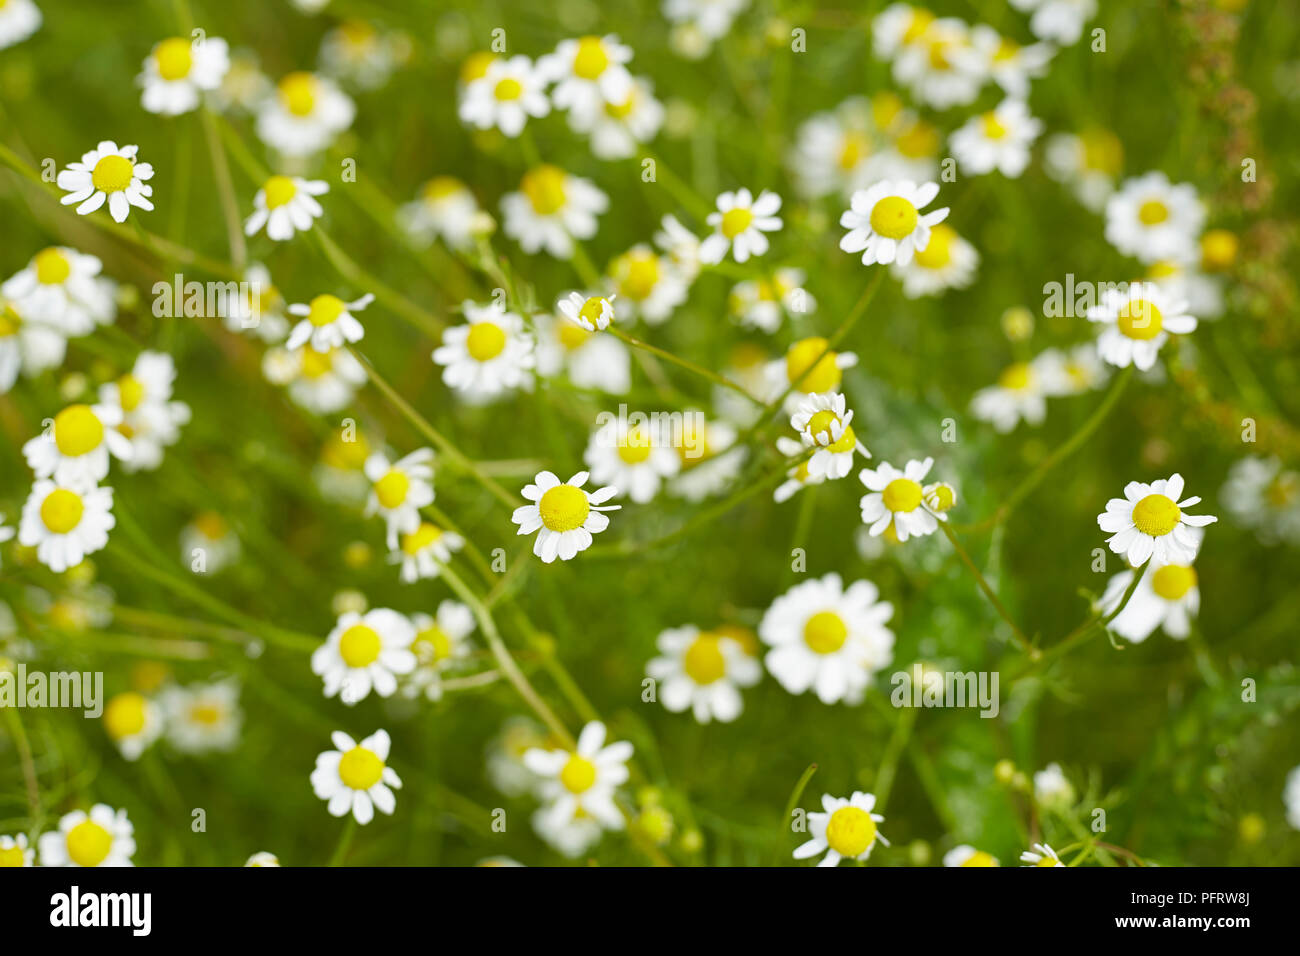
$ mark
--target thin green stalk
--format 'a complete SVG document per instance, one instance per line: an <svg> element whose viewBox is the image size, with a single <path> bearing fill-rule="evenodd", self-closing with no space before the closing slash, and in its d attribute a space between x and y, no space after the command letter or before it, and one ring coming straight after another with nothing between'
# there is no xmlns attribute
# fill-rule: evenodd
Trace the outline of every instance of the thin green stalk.
<svg viewBox="0 0 1300 956"><path fill-rule="evenodd" d="M226 228L232 264L236 271L243 272L247 263L247 248L227 155L221 144L219 128L211 111L205 106L201 111L204 130Z"/></svg>
<svg viewBox="0 0 1300 956"><path fill-rule="evenodd" d="M355 835L357 824L354 816L350 812L346 819L337 844L328 863L328 867L337 867L341 866Z"/></svg>
<svg viewBox="0 0 1300 956"><path fill-rule="evenodd" d="M652 354L688 370L716 384L741 394L754 404L761 405L761 401L753 396L742 386L719 374L656 346L651 345L628 334L612 325L605 330L630 346Z"/></svg>
<svg viewBox="0 0 1300 956"><path fill-rule="evenodd" d="M1016 640L1031 660L1036 660L1042 653L1028 641L990 585L976 566L946 521L940 521L939 525L966 567L974 577L978 585L998 613L1009 626Z"/></svg>
<svg viewBox="0 0 1300 956"><path fill-rule="evenodd" d="M789 830L791 818L808 784L819 767L816 763L812 763L805 770L798 779L787 801L784 813L779 828L779 838L773 860L774 865L778 865L782 857L786 834Z"/></svg>

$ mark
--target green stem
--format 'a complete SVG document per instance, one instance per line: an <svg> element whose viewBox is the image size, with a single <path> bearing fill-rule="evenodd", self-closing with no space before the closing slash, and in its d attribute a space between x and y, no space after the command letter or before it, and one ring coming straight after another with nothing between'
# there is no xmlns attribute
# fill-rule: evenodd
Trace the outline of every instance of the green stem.
<svg viewBox="0 0 1300 956"><path fill-rule="evenodd" d="M948 538L954 549L966 567L974 577L978 585L998 613L1009 626L1016 640L1031 660L1037 660L1041 652L1028 641L983 575L976 566L958 539L947 521L939 521L939 526Z"/></svg>
<svg viewBox="0 0 1300 956"><path fill-rule="evenodd" d="M328 864L329 867L339 867L348 852L357 828L355 817L349 812L340 835L339 840Z"/></svg>
<svg viewBox="0 0 1300 956"><path fill-rule="evenodd" d="M656 346L651 345L628 334L615 326L611 325L605 330L630 346L652 354L688 370L716 384L741 394L754 404L761 405L761 401L753 396L742 386L719 374Z"/></svg>
<svg viewBox="0 0 1300 956"><path fill-rule="evenodd" d="M789 829L792 815L800 800L808 784L816 772L819 766L815 763L811 763L805 770L798 779L787 801L784 814L780 823L779 831L780 837L774 859L774 865L779 864L785 842L785 835Z"/></svg>

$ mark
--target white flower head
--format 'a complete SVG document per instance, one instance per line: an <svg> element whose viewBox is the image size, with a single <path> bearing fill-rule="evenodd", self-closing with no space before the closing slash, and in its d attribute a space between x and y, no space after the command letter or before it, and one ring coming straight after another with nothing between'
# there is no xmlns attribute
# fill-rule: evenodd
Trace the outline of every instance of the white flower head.
<svg viewBox="0 0 1300 956"><path fill-rule="evenodd" d="M166 720L166 733L169 743L180 752L195 754L232 751L239 741L243 718L239 704L240 684L234 677L207 683L198 683L185 686L172 686L163 691L160 701Z"/></svg>
<svg viewBox="0 0 1300 956"><path fill-rule="evenodd" d="M594 113L589 132L593 154L598 158L608 160L625 159L635 155L639 144L653 140L664 123L665 111L663 106L654 96L650 79L634 78L625 96L617 102L606 102Z"/></svg>
<svg viewBox="0 0 1300 956"><path fill-rule="evenodd" d="M535 482L522 488L523 497L535 503L517 508L512 515L512 521L519 526L519 535L537 533L533 551L545 563L552 563L557 557L568 561L591 545L593 535L608 528L609 520L603 512L620 509L622 505L602 505L618 493L616 488L607 486L590 493L582 489L589 476L588 472L578 472L566 483L561 483L556 475L547 470L536 474Z"/></svg>
<svg viewBox="0 0 1300 956"><path fill-rule="evenodd" d="M1088 320L1105 325L1097 339L1098 354L1106 363L1123 368L1131 364L1141 371L1147 371L1155 364L1160 348L1168 341L1171 334L1187 334L1195 330L1198 321L1187 312L1187 302L1176 298L1165 288L1152 282L1134 282L1123 288L1110 288L1105 290L1099 303L1088 310Z"/></svg>
<svg viewBox="0 0 1300 956"><path fill-rule="evenodd" d="M971 244L945 222L932 227L926 249L916 251L911 262L905 265L895 261L891 266L891 273L902 281L904 294L908 299L939 294L949 289L964 288L971 284L980 260L979 254Z"/></svg>
<svg viewBox="0 0 1300 956"><path fill-rule="evenodd" d="M719 264L730 250L735 262L744 263L752 256L760 256L768 252L769 242L766 234L780 230L784 222L775 214L781 210L782 200L776 193L763 190L756 199L746 187L734 192L724 192L716 198L717 211L708 215L707 222L714 232L700 244L699 257L701 262L708 264Z"/></svg>
<svg viewBox="0 0 1300 956"><path fill-rule="evenodd" d="M413 583L419 580L437 578L440 574L440 566L450 562L453 553L464 547L464 539L453 531L445 530L430 522L421 520L414 530L400 535L400 546L391 554L390 561L401 565L401 580L405 583Z"/></svg>
<svg viewBox="0 0 1300 956"><path fill-rule="evenodd" d="M660 256L647 244L638 244L614 259L609 266L610 279L620 302L619 311L628 318L639 315L649 324L656 325L666 321L677 306L686 300L689 282L683 269L668 256Z"/></svg>
<svg viewBox="0 0 1300 956"><path fill-rule="evenodd" d="M896 82L908 87L917 100L939 110L974 102L987 75L986 60L973 45L970 30L964 22L956 18L944 17L925 21L914 42L903 44L892 62L892 75Z"/></svg>
<svg viewBox="0 0 1300 956"><path fill-rule="evenodd" d="M517 55L509 58L499 57L491 59L482 75L471 80L463 86L458 112L461 121L479 129L498 128L506 137L514 138L520 135L529 117L540 118L550 113L551 103L546 94L547 77L540 67L526 56Z"/></svg>
<svg viewBox="0 0 1300 956"><path fill-rule="evenodd" d="M308 344L317 352L327 352L348 343L359 342L364 336L364 328L352 313L363 310L374 300L374 294L366 294L351 302L346 302L331 294L321 294L313 298L310 303L290 305L288 310L291 314L302 317L292 330L286 343L286 348L295 349Z"/></svg>
<svg viewBox="0 0 1300 956"><path fill-rule="evenodd" d="M873 537L884 533L891 525L899 542L905 542L910 537L921 537L933 533L938 527L938 520L947 520L945 514L933 505L951 504L953 498L950 486L932 486L929 495L923 482L933 464L933 457L922 460L909 460L902 471L884 461L876 469L863 469L858 476L869 492L860 499L862 520ZM949 489L946 496L941 492L942 487Z"/></svg>
<svg viewBox="0 0 1300 956"><path fill-rule="evenodd" d="M36 32L42 24L42 15L40 10L32 0L9 0L4 5L0 5L0 49L4 49L23 41Z"/></svg>
<svg viewBox="0 0 1300 956"><path fill-rule="evenodd" d="M1023 46L1004 36L985 24L978 24L971 30L971 45L984 59L984 68L990 78L1010 96L1023 99L1029 94L1030 79L1044 75L1055 51L1051 44L1041 42Z"/></svg>
<svg viewBox="0 0 1300 956"><path fill-rule="evenodd" d="M1112 535L1106 540L1113 552L1125 556L1131 566L1139 567L1150 558L1154 560L1154 567L1167 564L1192 564L1201 541L1194 531L1218 520L1216 516L1187 514L1182 510L1200 503L1200 497L1192 497L1179 501L1184 489L1184 479L1177 473L1167 479L1161 479L1149 484L1134 481L1124 486L1125 497L1109 499L1105 513L1098 516L1098 523L1102 531Z"/></svg>
<svg viewBox="0 0 1300 956"><path fill-rule="evenodd" d="M817 865L821 867L835 867L844 859L863 861L869 857L877 841L887 846L888 842L878 831L878 825L884 821L883 815L873 812L876 800L873 794L855 790L849 798L837 798L825 793L822 798L823 812L809 812L807 816L809 839L794 850L794 859L807 859L825 853Z"/></svg>
<svg viewBox="0 0 1300 956"><path fill-rule="evenodd" d="M99 551L107 545L109 531L115 526L115 519L111 512L113 497L112 488L65 486L49 479L37 479L23 509L18 535L19 544L37 549L37 559L58 574L77 565L89 554Z"/></svg>
<svg viewBox="0 0 1300 956"><path fill-rule="evenodd" d="M952 134L950 141L953 153L967 175L983 175L996 170L1009 178L1018 178L1028 166L1031 146L1043 130L1043 123L1032 116L1023 100L1007 98L992 110L974 116Z"/></svg>
<svg viewBox="0 0 1300 956"><path fill-rule="evenodd" d="M581 388L595 389L614 395L626 394L631 386L631 357L627 346L614 336L598 335L588 331L566 317L538 314L531 319L537 335L536 364L538 374L545 377L566 373L573 384Z"/></svg>
<svg viewBox="0 0 1300 956"><path fill-rule="evenodd" d="M1167 259L1195 259L1199 252L1197 241L1205 220L1205 207L1191 184L1172 184L1163 172L1155 171L1125 181L1117 192L1107 200L1105 208L1105 237L1120 253L1133 256L1146 263Z"/></svg>
<svg viewBox="0 0 1300 956"><path fill-rule="evenodd" d="M532 388L536 360L534 338L525 329L523 319L516 313L507 311L498 303L480 305L467 301L461 305L467 323L449 327L443 331L442 345L432 353L432 361L444 367L442 377L445 384L466 400L475 403L490 401L516 390Z"/></svg>
<svg viewBox="0 0 1300 956"><path fill-rule="evenodd" d="M122 417L114 428L130 442L131 450L123 463L124 470L130 472L156 469L161 464L164 449L179 440L181 426L189 422L191 413L188 404L171 400L173 382L176 374L174 361L169 354L145 350L138 356L130 372L100 387L99 397L102 404L119 409Z"/></svg>
<svg viewBox="0 0 1300 956"><path fill-rule="evenodd" d="M228 45L223 38L201 36L196 38L172 37L158 42L144 62L136 83L143 87L142 104L151 113L173 116L189 112L198 107L202 92L219 88L230 65Z"/></svg>
<svg viewBox="0 0 1300 956"><path fill-rule="evenodd" d="M918 185L910 181L893 181L885 180L852 195L851 208L841 215L840 225L849 230L840 242L840 249L850 253L862 252L863 265L886 264L896 261L905 265L911 262L916 251L925 249L930 241L932 227L945 220L949 211L947 207L925 213L919 211L933 201L939 192L938 183L930 182Z"/></svg>
<svg viewBox="0 0 1300 956"><path fill-rule="evenodd" d="M245 234L252 237L265 226L268 237L276 241L285 241L292 238L296 232L305 232L311 229L314 221L323 215L323 209L315 197L327 193L329 189L327 182L280 175L274 175L268 179L254 196L254 211L244 223Z"/></svg>
<svg viewBox="0 0 1300 956"><path fill-rule="evenodd" d="M1022 421L1032 425L1041 424L1046 414L1046 396L1053 394L1052 387L1060 378L1052 374L1057 362L1055 355L1044 353L1029 362L1017 362L1005 368L1000 374L996 383L977 391L971 402L971 412L978 419L990 422L999 433L1009 433Z"/></svg>
<svg viewBox="0 0 1300 956"><path fill-rule="evenodd" d="M625 65L633 56L631 48L621 43L616 35L610 34L603 37L592 35L561 41L554 52L541 58L537 67L548 81L556 83L552 97L557 108L569 111L569 124L575 131L591 132L606 105L622 106L632 94L634 82Z"/></svg>
<svg viewBox="0 0 1300 956"><path fill-rule="evenodd" d="M0 298L0 395L13 387L20 373L32 378L45 370L62 365L66 352L66 339L64 334L53 326L27 319L15 303Z"/></svg>
<svg viewBox="0 0 1300 956"><path fill-rule="evenodd" d="M35 867L35 849L28 846L28 840L25 833L19 833L13 836L7 835L0 835L0 868Z"/></svg>
<svg viewBox="0 0 1300 956"><path fill-rule="evenodd" d="M386 731L381 729L358 742L342 731L332 732L331 741L336 749L323 752L317 756L315 768L309 777L316 797L327 801L327 810L333 817L344 817L350 812L358 823L364 825L372 820L376 809L389 816L395 811L396 798L392 790L402 788L401 779L387 763L391 746L391 739Z"/></svg>
<svg viewBox="0 0 1300 956"><path fill-rule="evenodd" d="M328 147L338 135L350 127L355 115L355 104L331 79L308 72L292 72L281 79L274 94L266 99L259 110L256 123L257 134L266 145L286 156L297 157L310 156Z"/></svg>
<svg viewBox="0 0 1300 956"><path fill-rule="evenodd" d="M816 310L816 301L804 287L805 273L801 269L779 268L766 278L741 281L734 286L729 297L729 307L742 326L770 333L777 331L785 314L804 315Z"/></svg>
<svg viewBox="0 0 1300 956"><path fill-rule="evenodd" d="M95 804L89 812L78 810L67 813L60 819L58 830L42 834L38 841L40 864L47 867L125 867L133 865L131 860L136 848L131 824L125 810L116 810L104 804Z"/></svg>
<svg viewBox="0 0 1300 956"><path fill-rule="evenodd" d="M474 195L462 181L450 176L436 176L423 185L418 198L402 206L398 212L398 219L404 230L419 244L428 245L436 238L440 238L453 249L463 251L472 247L476 217L480 210Z"/></svg>
<svg viewBox="0 0 1300 956"><path fill-rule="evenodd" d="M979 850L972 846L963 844L953 848L946 853L943 858L943 867L996 867L1000 865L998 860L986 851Z"/></svg>
<svg viewBox="0 0 1300 956"><path fill-rule="evenodd" d="M421 448L392 463L383 453L377 452L368 457L364 465L364 473L372 485L366 508L367 517L378 513L385 519L387 531L387 545L391 551L397 548L399 535L409 535L417 532L421 524L420 509L432 503L435 497L433 486L433 450L428 448Z"/></svg>
<svg viewBox="0 0 1300 956"><path fill-rule="evenodd" d="M639 424L631 424L609 414L610 420L592 433L583 457L596 484L612 486L638 504L647 503L655 497L665 480L676 475L681 468L681 458L671 443L673 436L655 421Z"/></svg>
<svg viewBox="0 0 1300 956"><path fill-rule="evenodd" d="M1140 643L1158 628L1174 639L1184 639L1190 634L1192 621L1199 613L1200 595L1196 569L1189 564L1167 564L1151 568L1142 576L1127 603L1119 610L1121 600L1132 583L1134 571L1127 570L1111 578L1099 602L1099 608L1107 615L1120 610L1107 624L1107 628L1132 643ZM1203 535L1201 529L1192 529L1198 542Z"/></svg>
<svg viewBox="0 0 1300 956"><path fill-rule="evenodd" d="M416 629L416 636L411 648L418 664L405 681L402 693L412 697L423 694L427 699L434 701L441 699L443 692L442 679L446 672L461 663L473 651L469 638L475 628L475 619L469 607L457 601L445 600L439 603L435 617L422 613L412 615L412 622Z"/></svg>
<svg viewBox="0 0 1300 956"><path fill-rule="evenodd" d="M617 318L613 304L617 296L586 295L578 291L573 291L562 297L556 302L556 309L563 316L587 331L603 331Z"/></svg>
<svg viewBox="0 0 1300 956"><path fill-rule="evenodd" d="M753 686L761 679L761 664L740 642L723 631L704 631L689 625L662 631L655 642L661 655L647 662L646 672L649 677L662 683L659 696L666 709L675 713L690 710L697 722L707 723L714 719L724 722L736 720L743 708L743 700L738 688Z"/></svg>
<svg viewBox="0 0 1300 956"><path fill-rule="evenodd" d="M375 608L362 615L351 611L342 615L321 646L312 653L311 670L324 679L324 694L327 698L338 695L345 704L352 705L365 698L373 688L378 696L390 697L397 688L397 676L408 674L415 668L416 660L410 648L415 638L415 628L406 617L391 609Z"/></svg>
<svg viewBox="0 0 1300 956"><path fill-rule="evenodd" d="M1031 14L1030 29L1037 38L1070 47L1080 39L1084 25L1097 13L1097 0L1010 0L1012 6L1021 11Z"/></svg>
<svg viewBox="0 0 1300 956"><path fill-rule="evenodd" d="M114 696L105 703L102 718L105 731L126 760L135 761L162 734L164 723L164 712L156 702L135 691L127 691Z"/></svg>
<svg viewBox="0 0 1300 956"><path fill-rule="evenodd" d="M791 425L798 433L804 448L816 449L808 463L808 472L814 476L837 479L845 477L851 470L856 453L868 458L871 454L858 439L851 425L853 412L846 409L845 397L841 393L827 393L810 394L803 399L791 418Z"/></svg>
<svg viewBox="0 0 1300 956"><path fill-rule="evenodd" d="M280 867L281 865L278 858L272 853L265 851L260 851L251 855L243 866L248 867Z"/></svg>
<svg viewBox="0 0 1300 956"><path fill-rule="evenodd" d="M529 170L522 178L519 191L507 194L501 200L506 235L516 240L529 255L542 250L557 258L568 259L573 255L573 241L593 238L597 231L597 215L609 208L608 196L589 180L569 174L555 165L543 164Z"/></svg>
<svg viewBox="0 0 1300 956"><path fill-rule="evenodd" d="M39 478L53 478L58 484L90 488L108 475L110 455L120 460L130 459L132 452L131 443L117 428L123 421L123 411L118 406L101 403L95 405L75 404L66 407L55 416L46 431L24 444L23 451L28 464Z"/></svg>
<svg viewBox="0 0 1300 956"><path fill-rule="evenodd" d="M573 749L532 749L524 754L524 763L539 779L537 787L538 796L547 804L545 815L552 821L570 821L581 811L607 829L622 829L626 821L614 800L615 789L627 781L629 774L627 763L633 752L633 745L625 740L606 744L606 726L594 720L584 726Z"/></svg>
<svg viewBox="0 0 1300 956"><path fill-rule="evenodd" d="M1032 848L1021 853L1020 858L1023 865L1033 867L1043 867L1047 868L1058 867L1064 867L1064 863L1060 859L1056 851L1047 844L1043 843L1034 843Z"/></svg>
<svg viewBox="0 0 1300 956"><path fill-rule="evenodd" d="M277 347L268 350L263 356L263 372L266 378L274 384L287 385L290 397L299 405L316 414L330 414L346 407L351 403L357 387L366 381L366 370L348 350L339 348L320 353L308 345L294 350Z"/></svg>
<svg viewBox="0 0 1300 956"><path fill-rule="evenodd" d="M57 177L57 186L69 194L61 198L62 205L76 205L78 215L87 215L97 210L107 202L111 216L118 224L126 221L131 205L149 212L155 208L149 198L153 188L145 183L154 176L152 164L137 162L138 147L133 144L119 148L114 141L101 141L94 149L84 154L79 162L70 163Z"/></svg>

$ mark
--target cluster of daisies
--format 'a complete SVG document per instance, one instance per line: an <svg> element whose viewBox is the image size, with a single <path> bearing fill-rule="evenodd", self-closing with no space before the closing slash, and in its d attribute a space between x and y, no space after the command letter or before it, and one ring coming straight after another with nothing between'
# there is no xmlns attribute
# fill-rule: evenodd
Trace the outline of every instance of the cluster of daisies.
<svg viewBox="0 0 1300 956"><path fill-rule="evenodd" d="M167 680L150 689L133 689L116 694L106 702L101 719L106 733L125 759L135 761L153 744L162 737L176 752L195 755L213 752L229 752L238 745L243 719L239 702L240 686L235 678L223 678L212 681L180 685Z"/></svg>

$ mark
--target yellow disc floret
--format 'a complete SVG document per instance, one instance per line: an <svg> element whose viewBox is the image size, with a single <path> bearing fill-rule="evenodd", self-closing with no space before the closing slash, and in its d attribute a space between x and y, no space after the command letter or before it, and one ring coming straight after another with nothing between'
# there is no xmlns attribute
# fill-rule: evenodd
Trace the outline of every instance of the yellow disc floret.
<svg viewBox="0 0 1300 956"><path fill-rule="evenodd" d="M573 67L574 74L582 79L593 80L599 77L609 65L609 58L599 37L595 36L587 36L579 39L577 51L574 58Z"/></svg>
<svg viewBox="0 0 1300 956"><path fill-rule="evenodd" d="M312 73L299 71L289 74L282 79L279 85L279 94L286 109L296 117L305 117L311 115L315 108L318 81Z"/></svg>
<svg viewBox="0 0 1300 956"><path fill-rule="evenodd" d="M391 469L375 483L374 490L379 503L383 508L392 509L401 505L406 499L410 486L410 479L404 472L398 469Z"/></svg>
<svg viewBox="0 0 1300 956"><path fill-rule="evenodd" d="M792 383L799 382L798 390L809 394L833 391L841 382L841 371L837 364L835 352L828 350L829 341L820 337L810 337L793 344L786 356L787 379Z"/></svg>
<svg viewBox="0 0 1300 956"><path fill-rule="evenodd" d="M347 629L340 638L339 647L340 655L349 668L364 668L378 659L382 646L381 637L371 628L362 624L355 624Z"/></svg>
<svg viewBox="0 0 1300 956"><path fill-rule="evenodd" d="M344 785L354 790L365 791L381 781L385 765L383 761L370 750L357 746L342 755L339 765L339 776Z"/></svg>
<svg viewBox="0 0 1300 956"><path fill-rule="evenodd" d="M297 188L294 182L290 177L276 175L269 178L265 183L263 188L268 209L274 209L282 207L290 202L297 193Z"/></svg>
<svg viewBox="0 0 1300 956"><path fill-rule="evenodd" d="M72 861L82 867L96 867L107 858L112 847L113 837L104 827L90 820L85 820L71 829L67 834L66 841L67 852Z"/></svg>
<svg viewBox="0 0 1300 956"><path fill-rule="evenodd" d="M546 164L537 167L524 174L520 187L538 215L553 215L565 205L565 188L566 175L563 170L553 165Z"/></svg>
<svg viewBox="0 0 1300 956"><path fill-rule="evenodd" d="M563 484L553 487L543 494L538 504L540 516L544 526L553 532L565 532L581 527L586 521L590 511L590 505L587 495L582 489L570 485Z"/></svg>
<svg viewBox="0 0 1300 956"><path fill-rule="evenodd" d="M721 220L721 231L726 238L733 239L748 229L753 220L753 213L747 208L736 207L724 213Z"/></svg>
<svg viewBox="0 0 1300 956"><path fill-rule="evenodd" d="M597 775L597 768L593 762L575 753L570 756L560 773L560 782L570 793L579 794L588 790L594 785Z"/></svg>
<svg viewBox="0 0 1300 956"><path fill-rule="evenodd" d="M1176 601L1180 599L1191 589L1197 585L1197 575L1194 568L1176 565L1167 565L1159 568L1152 574L1152 589L1160 597L1168 601Z"/></svg>
<svg viewBox="0 0 1300 956"><path fill-rule="evenodd" d="M175 81L187 77L193 65L192 47L189 41L182 38L176 37L165 40L158 44L154 51L154 56L161 79Z"/></svg>
<svg viewBox="0 0 1300 956"><path fill-rule="evenodd" d="M1132 299L1120 307L1118 314L1118 329L1126 336L1132 339L1141 341L1154 339L1162 330L1163 318L1161 311L1154 303L1144 299Z"/></svg>
<svg viewBox="0 0 1300 956"><path fill-rule="evenodd" d="M134 166L131 160L119 155L111 154L98 160L92 172L92 182L95 188L106 193L121 192L129 187L134 175Z"/></svg>
<svg viewBox="0 0 1300 956"><path fill-rule="evenodd" d="M1156 537L1168 534L1178 525L1181 518L1181 512L1177 504L1170 498L1162 494L1149 494L1141 499L1133 508L1132 517L1134 524L1141 533Z"/></svg>
<svg viewBox="0 0 1300 956"><path fill-rule="evenodd" d="M805 623L803 637L808 647L818 654L830 654L840 649L847 639L848 631L846 624L838 613L831 611L821 611L811 616Z"/></svg>
<svg viewBox="0 0 1300 956"><path fill-rule="evenodd" d="M843 856L851 859L859 856L873 844L876 836L876 824L869 813L857 807L847 806L835 811L828 822L826 832L826 839L830 848Z"/></svg>
<svg viewBox="0 0 1300 956"><path fill-rule="evenodd" d="M479 362L485 362L498 356L506 346L506 335L503 329L495 323L484 321L472 324L466 339L466 348L471 358Z"/></svg>
<svg viewBox="0 0 1300 956"><path fill-rule="evenodd" d="M726 675L726 662L717 637L702 633L689 647L683 657L683 670L696 684L707 685L715 682Z"/></svg>
<svg viewBox="0 0 1300 956"><path fill-rule="evenodd" d="M914 258L917 265L926 269L937 270L946 266L951 262L953 245L958 236L955 230L945 224L938 224L932 227L929 241L924 249L917 249Z"/></svg>
<svg viewBox="0 0 1300 956"><path fill-rule="evenodd" d="M870 214L869 220L872 230L883 237L900 240L913 233L918 221L918 212L915 206L908 200L898 196L886 196L875 204Z"/></svg>
<svg viewBox="0 0 1300 956"><path fill-rule="evenodd" d="M146 726L147 701L141 694L134 692L124 692L112 698L105 707L103 715L105 729L110 737L115 740L122 740L139 734Z"/></svg>
<svg viewBox="0 0 1300 956"><path fill-rule="evenodd" d="M38 282L44 285L60 285L69 277L71 270L70 262L64 253L58 248L50 247L37 254L33 260Z"/></svg>
<svg viewBox="0 0 1300 956"><path fill-rule="evenodd" d="M99 447L103 439L104 431L103 425L89 406L82 404L76 404L63 409L54 419L54 436L56 445L61 454L70 457L83 455Z"/></svg>
<svg viewBox="0 0 1300 956"><path fill-rule="evenodd" d="M914 510L920 505L923 495L923 488L918 482L905 478L898 478L891 481L882 492L884 506L892 512L910 512Z"/></svg>

